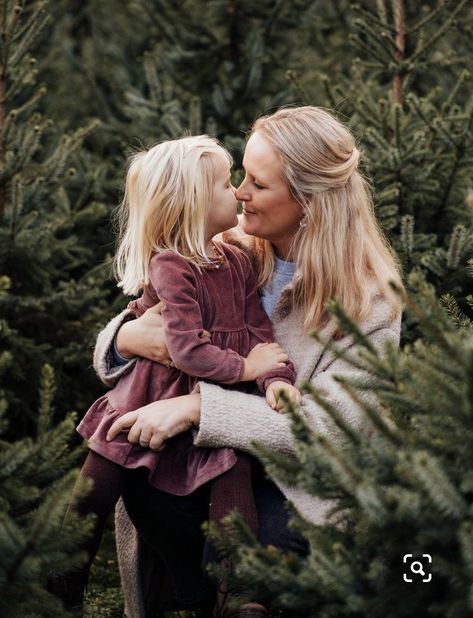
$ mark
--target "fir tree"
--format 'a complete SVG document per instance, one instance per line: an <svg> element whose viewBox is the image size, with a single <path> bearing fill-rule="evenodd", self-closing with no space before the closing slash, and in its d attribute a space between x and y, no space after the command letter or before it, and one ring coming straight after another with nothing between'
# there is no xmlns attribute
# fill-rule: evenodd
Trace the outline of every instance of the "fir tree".
<svg viewBox="0 0 473 618"><path fill-rule="evenodd" d="M473 530L471 516L473 497L471 480L473 436L471 425L473 410L472 370L473 364L472 323L448 296L440 307L433 288L418 274L411 274L409 284L416 292L417 300L411 300L409 310L423 337L399 351L391 344L382 352L372 349L340 308L335 304L332 309L347 331L361 340L362 353L351 361L369 371L371 378L364 383L338 380L366 414L366 431L354 431L320 393L307 389L331 418L344 437L342 448L326 436L314 434L300 415L293 414L293 429L296 440L296 458L286 458L261 447L260 454L267 470L283 481L300 487L315 495L332 501L331 522L321 526L310 525L297 516L293 519L309 541L310 553L306 558L283 554L274 547L259 547L237 519L231 518L232 534L223 536L214 530L221 551L230 555L236 564L233 582L246 589L248 598L256 598L292 615L326 618L334 616L379 617L450 616L454 618L470 615L473 609L471 592L473 583L471 534ZM432 585L422 583L420 576L411 583L404 581L404 572L411 580L410 563L416 559L423 560L427 574L432 572ZM375 390L384 411L361 402L359 394L362 389ZM432 564L428 563L423 554L432 556ZM405 554L413 554L403 563ZM467 302L473 306L471 294Z"/></svg>
<svg viewBox="0 0 473 618"><path fill-rule="evenodd" d="M10 430L17 436L32 429L35 416L35 397L40 369L45 362L51 362L56 369L59 407L83 409L97 391L95 379L88 368L95 329L105 302L103 290L104 270L87 238L105 212L99 203L91 202L83 181L83 159L77 154L84 139L94 129L91 123L70 133L37 111L47 88L38 82L39 63L32 54L39 38L48 27L47 4L42 2L13 5L4 1L0 5L0 21L2 48L0 59L0 257L1 292L0 297L0 339L2 352L9 352L10 362L2 377L10 414L15 414L15 423ZM83 386L88 383L89 393Z"/></svg>
<svg viewBox="0 0 473 618"><path fill-rule="evenodd" d="M14 3L3 0L0 4L0 377L1 468L0 481L0 614L5 617L62 616L61 604L47 593L44 586L48 573L65 571L84 559L73 551L88 529L87 523L75 520L71 526L60 529L76 474L70 470L77 463L79 452L68 448L78 416L64 413L73 406L83 410L92 398L90 391L97 390L96 382L88 368L94 333L104 303L100 286L104 279L102 264L94 270L94 254L86 237L103 213L99 205L91 203L87 191L77 179L82 161L78 154L84 139L93 129L92 123L68 133L40 112L46 89L39 81L41 63L32 55L50 26L47 2ZM58 409L52 405L54 395Z"/></svg>
<svg viewBox="0 0 473 618"><path fill-rule="evenodd" d="M309 74L312 81L306 81L303 63L293 68L295 88L306 101L335 108L359 136L364 156L364 168L374 183L377 216L399 255L407 275L413 269L422 269L436 289L438 296L449 293L457 298L464 310L469 311L464 298L470 284L466 271L467 260L473 255L471 192L471 168L473 160L473 99L468 85L471 71L471 34L473 27L473 11L466 1L455 2L447 1L423 3L419 14L418 5L400 0L391 2L367 0L351 7L347 13L350 30L346 30L345 40L350 40L353 48L348 57L354 58L349 67L343 62L329 74L314 70ZM333 9L329 9L331 23L334 28Z"/></svg>
<svg viewBox="0 0 473 618"><path fill-rule="evenodd" d="M74 519L66 530L61 526L69 502L71 489L76 480L76 473L70 471L82 449L71 450L69 445L76 421L76 414L70 414L60 423L53 423L53 401L55 389L54 374L52 367L46 364L42 369L35 436L11 441L0 438L0 614L6 618L42 616L53 618L64 615L60 602L45 591L45 581L48 574L80 564L84 557L73 552L90 528L86 522ZM7 403L0 392L0 435L4 434L7 427L5 416Z"/></svg>
<svg viewBox="0 0 473 618"><path fill-rule="evenodd" d="M441 341L441 328L465 356L471 311L467 294L472 285L465 266L472 253L471 221L472 103L469 86L472 46L472 8L463 0L426 0L420 5L399 0L362 0L354 7L349 0L260 3L190 0L180 4L150 0L68 2L60 0L51 8L55 20L47 25L48 39L31 41L43 18L31 19L41 2L24 3L20 12L3 2L2 39L13 43L2 47L2 87L9 91L1 98L0 285L1 328L0 377L15 422L8 431L10 436L34 430L36 388L45 359L54 363L59 383L57 417L67 408L86 409L97 386L87 368L96 327L125 302L104 279L102 263L110 249L111 236L105 228L112 207L117 203L125 158L130 149L183 133L207 131L222 138L239 161L246 131L255 117L288 103L322 105L335 108L360 137L365 169L375 184L377 217L400 255L406 274L421 269L435 292L425 290L425 317L408 313L404 339L414 342L400 356L390 350L387 359L369 358L387 390L379 393L395 421L394 435L402 437L395 453L375 412L366 412L386 446L386 454L362 440L361 455L350 444L358 438L346 428L348 451L338 452L322 441L313 442L297 418L294 426L300 441L299 463L266 459L281 475L288 466L302 484L321 495L338 498L347 523L346 530L305 528L313 550L307 562L282 557L273 550L242 550L243 574L250 575L262 597L273 594L278 606L310 615L415 615L449 614L457 616L470 612L465 598L469 582L468 525L459 505L469 503L468 480L460 481L463 469L468 471L468 425L463 418L456 431L452 401L466 406L457 377L467 376L452 348L449 357ZM401 606L399 550L405 540L407 551L438 551L434 574L439 583L437 598L425 598L430 589L415 590L410 606ZM454 505L440 525L445 499L432 497L423 485L430 474ZM408 476L396 451L413 456L414 478ZM98 117L102 125L81 142L83 126ZM36 45L38 62L14 50L21 40L24 49ZM34 70L49 84L48 93L38 92ZM437 307L432 294L444 299L451 321ZM447 363L437 374L429 364L437 356ZM444 545L429 546L431 534L444 535ZM439 322L439 331L427 320L430 311ZM457 579L449 573L450 565L459 570ZM425 528L420 514L430 514ZM458 450L458 436L466 443ZM415 276L406 279L415 288Z"/></svg>

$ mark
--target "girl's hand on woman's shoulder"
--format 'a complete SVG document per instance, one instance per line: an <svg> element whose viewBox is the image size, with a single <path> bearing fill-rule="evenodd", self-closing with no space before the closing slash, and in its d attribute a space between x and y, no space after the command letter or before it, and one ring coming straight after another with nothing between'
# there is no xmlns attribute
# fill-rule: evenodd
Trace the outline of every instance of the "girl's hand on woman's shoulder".
<svg viewBox="0 0 473 618"><path fill-rule="evenodd" d="M198 426L200 419L200 394L195 392L190 394L166 400L157 401L130 412L124 414L113 423L107 434L107 441L111 441L121 432L128 430L128 441L158 452L165 447L166 440L188 430L193 426Z"/></svg>

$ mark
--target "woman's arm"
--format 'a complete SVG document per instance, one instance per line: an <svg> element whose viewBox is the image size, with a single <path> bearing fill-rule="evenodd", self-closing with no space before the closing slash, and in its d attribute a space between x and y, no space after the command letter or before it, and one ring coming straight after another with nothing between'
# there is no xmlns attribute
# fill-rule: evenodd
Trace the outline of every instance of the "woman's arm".
<svg viewBox="0 0 473 618"><path fill-rule="evenodd" d="M155 451L159 451L163 449L167 440L178 434L198 425L200 416L200 396L197 392L186 395L175 397L170 399L153 402L136 410L126 413L118 418L111 426L106 437L108 441L112 441L121 431L128 431L128 442L145 445Z"/></svg>
<svg viewBox="0 0 473 618"><path fill-rule="evenodd" d="M217 385L199 382L201 402L199 428L194 437L194 445L204 447L232 447L251 453L255 452L254 443L259 442L281 453L293 454L293 439L290 427L290 419L284 415L276 414L262 397L223 389ZM366 378L369 374L355 367L343 358L337 358L326 369L313 377L311 383L343 416L348 423L356 430L363 427L366 417L359 407L332 377L339 376L350 378ZM303 395L301 410L311 428L317 433L336 438L341 435L327 412L307 395ZM382 350L387 339L398 341L399 333L389 328L383 328L370 334L369 339L377 349ZM369 391L359 391L360 399L371 404L376 404L375 394ZM325 361L321 357L320 364Z"/></svg>
<svg viewBox="0 0 473 618"><path fill-rule="evenodd" d="M114 386L120 376L128 372L133 366L138 356L169 366L172 362L164 338L161 314L163 304L159 303L146 311L140 318L130 319L133 314L127 309L115 316L99 334L96 343L94 355L94 367L101 380L109 386ZM117 353L125 357L131 357L128 363L117 365L112 351L115 344Z"/></svg>
<svg viewBox="0 0 473 618"><path fill-rule="evenodd" d="M128 440L138 444L142 438L154 450L158 451L164 448L166 440L193 426L198 428L193 439L196 446L216 448L229 447L255 454L255 442L263 444L275 451L290 455L294 453L294 443L289 418L285 415L277 414L262 397L225 389L215 384L200 382L198 392L153 403L126 414L117 419L108 432L107 439L111 440L122 431L129 431ZM316 376L311 382L344 417L354 430L363 428L365 416L355 403L333 378L334 376L357 377L367 377L366 372L356 369L346 360L339 358ZM307 395L303 395L301 410L314 432L337 439L339 431L325 410ZM399 334L390 329L381 329L369 338L380 351L388 339L398 340ZM368 391L360 391L359 395L362 400L371 404L377 403L374 394Z"/></svg>
<svg viewBox="0 0 473 618"><path fill-rule="evenodd" d="M94 351L93 362L94 368L100 379L108 386L113 386L123 374L127 373L135 363L136 359L131 359L127 364L116 366L113 351L114 340L119 329L130 320L131 313L127 308L111 320L99 334L97 338Z"/></svg>

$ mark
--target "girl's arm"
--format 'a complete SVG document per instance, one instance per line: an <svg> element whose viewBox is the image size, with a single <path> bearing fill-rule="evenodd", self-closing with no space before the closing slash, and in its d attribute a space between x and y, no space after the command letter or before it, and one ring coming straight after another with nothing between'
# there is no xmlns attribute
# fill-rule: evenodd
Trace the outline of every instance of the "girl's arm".
<svg viewBox="0 0 473 618"><path fill-rule="evenodd" d="M162 317L166 343L175 367L190 375L226 384L255 379L264 372L284 365L287 357L278 344L273 343L252 351L246 359L234 351L228 349L224 350L212 344L208 335L204 330L202 312L198 300L198 273L182 258L171 252L165 252L152 257L149 270L150 282L163 304Z"/></svg>
<svg viewBox="0 0 473 618"><path fill-rule="evenodd" d="M276 414L261 396L226 390L215 384L199 382L197 392L180 397L155 402L121 416L110 429L106 439L111 440L121 431L130 429L129 441L138 442L142 431L151 442L153 450L160 450L164 447L166 440L193 426L198 428L194 436L195 446L215 448L228 447L256 454L255 443L260 443L278 452L289 455L294 454L294 442L289 418L285 415ZM326 369L313 378L311 382L342 415L355 431L363 429L366 417L359 407L333 378L340 375L349 378L368 378L369 374L353 367L346 359L338 358L327 365ZM305 394L300 409L313 431L340 442L341 433L325 410ZM399 341L399 331L395 328L378 328L367 337L375 347L382 350L387 340ZM361 400L372 405L376 405L376 398L373 392L361 390L358 394ZM319 362L325 365L324 352Z"/></svg>
<svg viewBox="0 0 473 618"><path fill-rule="evenodd" d="M245 302L245 322L249 332L250 345L250 349L262 342L268 342L275 341L271 320L263 309L258 291L257 278L249 260L245 254L241 253L241 257L246 276L245 287L246 291ZM274 382L284 382L291 385L295 384L295 373L293 363L289 361L286 365L260 375L256 380L260 392L265 394L270 384Z"/></svg>

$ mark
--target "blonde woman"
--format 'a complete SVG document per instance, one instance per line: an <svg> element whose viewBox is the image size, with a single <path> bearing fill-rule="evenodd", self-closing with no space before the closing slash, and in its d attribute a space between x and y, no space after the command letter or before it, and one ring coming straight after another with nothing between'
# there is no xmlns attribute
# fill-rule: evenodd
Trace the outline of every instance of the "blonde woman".
<svg viewBox="0 0 473 618"><path fill-rule="evenodd" d="M210 518L218 522L231 510L238 510L253 530L257 532L257 515L251 485L251 469L247 456L230 448L208 449L193 446L189 426L181 425L179 434L168 442L164 451L151 433L140 431L135 443L131 434L117 433L106 438L110 428L126 413L151 402L189 394L201 378L224 384L240 385L245 392L253 380L274 410L280 410L282 405L276 397L281 390L298 403L300 394L293 386L294 372L286 354L273 340L271 322L261 306L255 276L248 257L239 248L212 240L214 236L237 225L237 200L230 179L231 158L215 140L203 135L164 142L133 156L127 175L125 195L120 212L121 232L115 261L118 283L127 295L135 295L144 288L143 296L129 304L129 309L137 318L159 301L165 302L162 319L166 341L173 358L172 368L141 357L128 373L124 374L115 386L92 405L77 430L88 442L89 452L80 476L93 480L93 492L79 499L80 514L96 514L95 533L84 548L93 561L105 521L120 496L125 469L145 469L150 485L163 492L175 496L188 496L207 483L210 488ZM56 578L57 591L68 607L80 605L88 572L88 567Z"/></svg>
<svg viewBox="0 0 473 618"><path fill-rule="evenodd" d="M315 107L286 108L255 122L242 160L246 176L235 194L244 206L239 228L233 233L236 242L245 247L253 261L258 278L263 306L272 319L276 338L294 362L298 384L309 380L355 429L362 429L364 415L333 378L338 375L353 376L361 372L310 337L310 331L317 328L325 338L336 338L340 348L356 355L357 343L328 316L325 305L336 296L375 348L382 349L387 340L399 341L401 305L390 293L389 281L401 284L398 264L376 222L369 187L359 171L359 153L351 132L325 110ZM137 537L123 508L117 516L117 535L126 603L131 616L145 616L150 609L150 576L158 552L173 584L185 572L183 587L195 600L206 588L197 568L202 547L196 539L199 524L207 517L205 497L196 497L192 504L163 503L159 495L135 474L124 493L126 507L141 535ZM257 395L228 390L206 381L199 381L196 391L182 398L156 402L122 416L111 428L111 435L126 429L132 442L143 433L152 437L154 448L160 448L184 427L194 426L194 445L216 448L234 447L253 454L256 441L281 453L292 454L293 440L288 417L274 414L265 400ZM110 385L141 357L170 362L160 329L159 313L152 308L140 319L122 324L127 312L116 317L99 336L95 357L98 374ZM258 540L287 549L305 551L289 529L283 505L287 497L308 520L324 522L328 504L293 487L276 484L261 474L253 484L260 528ZM338 441L339 435L328 414L308 396L303 397L301 411L314 431ZM186 542L195 555L193 572L186 567L186 559L173 560L172 552L183 552ZM133 360L117 366L116 352ZM261 608L252 613L236 613L231 616L263 616ZM159 511L161 518L157 531L155 517Z"/></svg>

